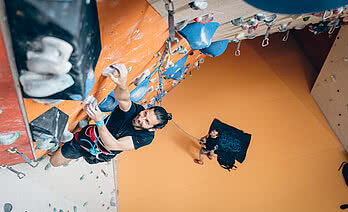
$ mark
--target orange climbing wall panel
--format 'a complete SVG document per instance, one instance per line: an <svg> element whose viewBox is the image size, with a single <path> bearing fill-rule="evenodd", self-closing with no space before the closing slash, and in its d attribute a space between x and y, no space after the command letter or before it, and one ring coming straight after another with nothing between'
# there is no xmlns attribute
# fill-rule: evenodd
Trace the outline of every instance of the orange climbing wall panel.
<svg viewBox="0 0 348 212"><path fill-rule="evenodd" d="M140 1L134 0L124 1L105 0L97 2L102 48L95 70L95 84L90 94L94 95L100 103L115 87L114 83L108 78L101 75L104 69L113 63L121 63L125 64L127 68L132 68L128 75L128 82L130 91L136 87L131 82L139 75L147 69L153 71L158 65L160 57L154 57L158 52L162 53L165 47L166 41L169 35L167 20L164 20L151 6L147 1ZM64 112L69 116L69 130L74 131L79 121L87 117L82 110L83 106L80 101L75 101L67 100L55 106ZM30 99L25 99L24 101L27 112L29 122L30 122L53 106L37 103ZM145 97L148 101L157 94L155 90L158 85L158 75L156 73L151 77L152 81L148 87L154 86L154 91L148 93ZM199 55L199 51L195 51L195 53L189 56L187 61L192 67L196 59L205 55ZM191 49L187 41L177 34L179 40L179 44L184 46L189 52ZM167 92L173 88L172 80L164 80L164 87ZM185 54L177 54L170 57L170 61L174 63L183 57ZM39 157L46 152L35 151ZM173 43L172 49L176 49L176 44Z"/></svg>
<svg viewBox="0 0 348 212"><path fill-rule="evenodd" d="M18 139L13 143L9 145L0 145L0 164L6 165L10 165L18 163L23 162L23 159L17 154L11 154L6 150L10 147L15 147L21 152L31 159L34 159L34 157L27 132L23 116L20 107L19 101L17 95L14 81L12 75L11 69L9 64L5 46L3 38L0 32L0 124L0 136L9 133L19 133Z"/></svg>

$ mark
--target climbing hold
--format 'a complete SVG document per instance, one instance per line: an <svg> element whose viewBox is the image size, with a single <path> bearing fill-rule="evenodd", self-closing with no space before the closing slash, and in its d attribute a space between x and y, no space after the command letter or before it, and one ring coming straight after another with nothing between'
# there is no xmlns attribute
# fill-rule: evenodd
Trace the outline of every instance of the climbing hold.
<svg viewBox="0 0 348 212"><path fill-rule="evenodd" d="M88 204L88 202L85 202L83 205L83 207L86 207Z"/></svg>
<svg viewBox="0 0 348 212"><path fill-rule="evenodd" d="M132 82L135 86L138 86L149 74L150 76L150 71L151 70L147 69L146 70L136 77Z"/></svg>
<svg viewBox="0 0 348 212"><path fill-rule="evenodd" d="M72 64L68 61L58 61L60 62L53 61L38 57L34 57L32 58L27 60L26 64L29 71L41 74L58 74L56 75L64 74L68 73L71 69L72 68Z"/></svg>
<svg viewBox="0 0 348 212"><path fill-rule="evenodd" d="M194 23L188 24L185 28L178 32L183 35L189 43L192 49L201 49L210 46L212 38L215 32L219 26L220 24L216 22L211 22L206 24L202 24L198 23Z"/></svg>
<svg viewBox="0 0 348 212"><path fill-rule="evenodd" d="M87 96L88 96L91 91L93 88L95 82L95 78L93 69L90 69L87 75L85 85L85 91L84 95Z"/></svg>
<svg viewBox="0 0 348 212"><path fill-rule="evenodd" d="M68 120L69 116L57 108L53 107L42 114L30 123L30 128L33 135L33 139L37 142L37 148L44 149L56 148L61 140L64 130Z"/></svg>
<svg viewBox="0 0 348 212"><path fill-rule="evenodd" d="M105 68L103 72L102 71L101 75L107 77L111 74L113 75L117 75L118 73L116 69L115 70L114 65L116 65L116 63L112 64Z"/></svg>
<svg viewBox="0 0 348 212"><path fill-rule="evenodd" d="M208 7L208 3L207 0L195 0L191 2L190 1L189 6L194 10L203 10L207 8Z"/></svg>
<svg viewBox="0 0 348 212"><path fill-rule="evenodd" d="M68 125L66 125L66 127L63 133L61 141L63 143L65 143L73 139L73 135L74 137L73 133L71 133L68 129Z"/></svg>
<svg viewBox="0 0 348 212"><path fill-rule="evenodd" d="M18 132L10 132L5 133L0 133L0 144L3 145L8 145L12 144L17 141L20 136L20 133Z"/></svg>
<svg viewBox="0 0 348 212"><path fill-rule="evenodd" d="M85 176L86 175L83 175L80 177L80 181L84 180Z"/></svg>
<svg viewBox="0 0 348 212"><path fill-rule="evenodd" d="M149 79L145 79L144 81L139 84L136 88L132 90L130 96L131 94L131 100L136 103L137 102L138 102L145 96L148 91Z"/></svg>
<svg viewBox="0 0 348 212"><path fill-rule="evenodd" d="M209 13L203 16L200 16L194 19L194 21L202 24L206 24L212 21L213 21L214 17L213 13Z"/></svg>
<svg viewBox="0 0 348 212"><path fill-rule="evenodd" d="M79 128L81 128L81 129L87 126L89 123L88 119L83 119L85 120L80 120L78 123Z"/></svg>
<svg viewBox="0 0 348 212"><path fill-rule="evenodd" d="M241 17L231 20L232 25L237 26L241 26L242 25L244 21L244 17L242 15Z"/></svg>
<svg viewBox="0 0 348 212"><path fill-rule="evenodd" d="M105 177L108 177L108 175L102 168L101 171Z"/></svg>
<svg viewBox="0 0 348 212"><path fill-rule="evenodd" d="M88 105L91 104L95 106L98 104L97 99L92 95L90 95L86 97L82 102L82 104Z"/></svg>
<svg viewBox="0 0 348 212"><path fill-rule="evenodd" d="M27 59L26 63L29 70L33 72L45 74L64 74L70 71L72 64L68 61L74 48L70 44L65 41L58 38L52 37L43 37L40 41L36 41L39 47L37 51L29 51L26 53Z"/></svg>
<svg viewBox="0 0 348 212"><path fill-rule="evenodd" d="M103 112L109 112L113 110L118 104L118 102L115 97L114 95L114 91L111 91L109 95L99 104L99 109Z"/></svg>
<svg viewBox="0 0 348 212"><path fill-rule="evenodd" d="M77 94L69 94L69 96L71 100L80 101L83 99L82 96L83 95Z"/></svg>
<svg viewBox="0 0 348 212"><path fill-rule="evenodd" d="M100 194L101 195L104 193L101 191Z"/></svg>
<svg viewBox="0 0 348 212"><path fill-rule="evenodd" d="M227 40L221 40L219 41L214 42L208 47L200 50L200 51L205 54L209 56L214 57L221 55L226 49L228 45L229 41Z"/></svg>
<svg viewBox="0 0 348 212"><path fill-rule="evenodd" d="M304 21L306 21L310 20L310 16L306 16L308 17L304 17L303 20Z"/></svg>
<svg viewBox="0 0 348 212"><path fill-rule="evenodd" d="M167 69L161 74L164 75L170 75L174 74L179 71L181 70L179 69L184 69L184 65L186 61L188 56L186 55L183 57L175 63L174 62L174 66Z"/></svg>
<svg viewBox="0 0 348 212"><path fill-rule="evenodd" d="M51 168L52 164L51 166L50 162L48 162L44 169L46 171Z"/></svg>
<svg viewBox="0 0 348 212"><path fill-rule="evenodd" d="M54 61L67 61L70 57L72 53L73 49L72 45L65 41L55 37L47 36L42 38L40 42L38 43L40 47L39 48L40 51L28 51L27 54L27 58L29 59L34 57L38 57L43 58Z"/></svg>
<svg viewBox="0 0 348 212"><path fill-rule="evenodd" d="M102 168L101 171L105 177L108 177L108 175Z"/></svg>
<svg viewBox="0 0 348 212"><path fill-rule="evenodd" d="M77 212L77 208L78 207L74 206L73 207L74 212Z"/></svg>
<svg viewBox="0 0 348 212"><path fill-rule="evenodd" d="M51 105L55 105L59 104L65 100L55 99L32 99L32 100L41 104Z"/></svg>
<svg viewBox="0 0 348 212"><path fill-rule="evenodd" d="M44 74L40 74L33 72L22 70L19 79L25 93L30 96L37 97L46 97L60 92L70 87L74 84L74 80L73 79L69 74L53 75Z"/></svg>
<svg viewBox="0 0 348 212"><path fill-rule="evenodd" d="M160 56L161 56L161 52L157 52L154 56L154 58L156 58Z"/></svg>
<svg viewBox="0 0 348 212"><path fill-rule="evenodd" d="M96 179L99 179L99 176L96 176Z"/></svg>
<svg viewBox="0 0 348 212"><path fill-rule="evenodd" d="M13 208L12 204L9 203L5 203L4 206L4 212L11 212Z"/></svg>
<svg viewBox="0 0 348 212"><path fill-rule="evenodd" d="M110 206L115 207L117 206L116 197L114 196L112 196L110 200Z"/></svg>

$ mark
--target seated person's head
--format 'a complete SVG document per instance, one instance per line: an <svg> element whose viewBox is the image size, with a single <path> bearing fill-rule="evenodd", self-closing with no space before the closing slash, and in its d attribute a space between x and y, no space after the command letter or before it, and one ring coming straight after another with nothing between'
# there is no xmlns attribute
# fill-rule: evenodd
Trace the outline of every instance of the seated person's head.
<svg viewBox="0 0 348 212"><path fill-rule="evenodd" d="M209 137L212 138L217 138L219 133L218 132L215 128L214 131L213 129L210 133L209 131Z"/></svg>
<svg viewBox="0 0 348 212"><path fill-rule="evenodd" d="M163 127L169 122L167 121L172 119L172 117L171 113L167 113L167 111L162 107L158 106L154 106L154 107L149 108L142 111L133 119L133 125L136 129L141 130L146 129L150 131L155 131L155 130L163 128Z"/></svg>

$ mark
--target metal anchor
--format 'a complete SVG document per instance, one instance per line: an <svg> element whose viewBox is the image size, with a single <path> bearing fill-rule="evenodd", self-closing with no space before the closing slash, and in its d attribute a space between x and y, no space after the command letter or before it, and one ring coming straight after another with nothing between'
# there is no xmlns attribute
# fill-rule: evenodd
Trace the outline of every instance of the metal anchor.
<svg viewBox="0 0 348 212"><path fill-rule="evenodd" d="M6 169L6 168L17 175L18 178L21 179L25 177L26 175L23 173L16 170L9 166L5 165L0 165L1 170L2 169Z"/></svg>
<svg viewBox="0 0 348 212"><path fill-rule="evenodd" d="M34 168L38 166L39 164L39 162L35 162L33 165L33 161L32 161L26 156L15 147L10 147L9 149L8 147L8 152L12 154L15 154L16 153L20 155L25 161L27 163L32 167Z"/></svg>

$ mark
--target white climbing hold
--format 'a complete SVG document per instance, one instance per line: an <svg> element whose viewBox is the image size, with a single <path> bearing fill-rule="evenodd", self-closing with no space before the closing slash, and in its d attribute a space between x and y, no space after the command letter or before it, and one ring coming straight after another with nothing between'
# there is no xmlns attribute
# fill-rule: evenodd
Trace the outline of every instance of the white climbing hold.
<svg viewBox="0 0 348 212"><path fill-rule="evenodd" d="M28 59L26 65L27 63L27 68L31 71L36 73L49 74L64 74L68 73L71 69L72 68L72 64L70 62L66 61L57 61L49 60L45 58L35 57Z"/></svg>
<svg viewBox="0 0 348 212"><path fill-rule="evenodd" d="M16 141L17 141L20 136L20 133L18 132L8 132L6 133L0 133L0 144L4 145L8 145L12 144Z"/></svg>
<svg viewBox="0 0 348 212"><path fill-rule="evenodd" d="M59 51L59 55L61 59L67 61L70 57L73 51L73 46L67 42L61 39L55 37L47 36L42 38L42 42L46 48L49 47L54 47Z"/></svg>
<svg viewBox="0 0 348 212"><path fill-rule="evenodd" d="M83 119L85 120L80 120L78 123L79 128L83 128L87 126L89 123L88 119Z"/></svg>
<svg viewBox="0 0 348 212"><path fill-rule="evenodd" d="M56 75L52 75L40 74L32 72L22 70L19 79L23 87L24 92L30 96L37 97L44 97L52 95L62 91L68 88L74 84L74 81L72 77L68 74Z"/></svg>
<svg viewBox="0 0 348 212"><path fill-rule="evenodd" d="M203 10L207 8L208 7L208 3L207 0L194 0L191 5L192 9L197 10Z"/></svg>
<svg viewBox="0 0 348 212"><path fill-rule="evenodd" d="M139 75L132 81L135 86L138 86L146 77L150 75L150 70L148 69L147 68L144 72Z"/></svg>
<svg viewBox="0 0 348 212"><path fill-rule="evenodd" d="M97 99L92 95L90 95L86 97L82 102L82 104L88 105L91 104L95 106L99 105L98 104Z"/></svg>
<svg viewBox="0 0 348 212"><path fill-rule="evenodd" d="M39 47L40 47L40 51L28 51L26 55L28 60L29 59L36 58L40 58L48 60L57 62L64 61L68 61L72 53L73 49L72 45L71 45L67 42L61 39L53 37L47 36L41 39L41 42L37 42Z"/></svg>
<svg viewBox="0 0 348 212"><path fill-rule="evenodd" d="M74 137L73 133L71 133L68 129L68 125L67 123L63 133L61 141L63 143L65 143L73 139L73 135Z"/></svg>
<svg viewBox="0 0 348 212"><path fill-rule="evenodd" d="M112 196L110 200L110 206L115 207L117 207L117 203L116 198L115 196Z"/></svg>

